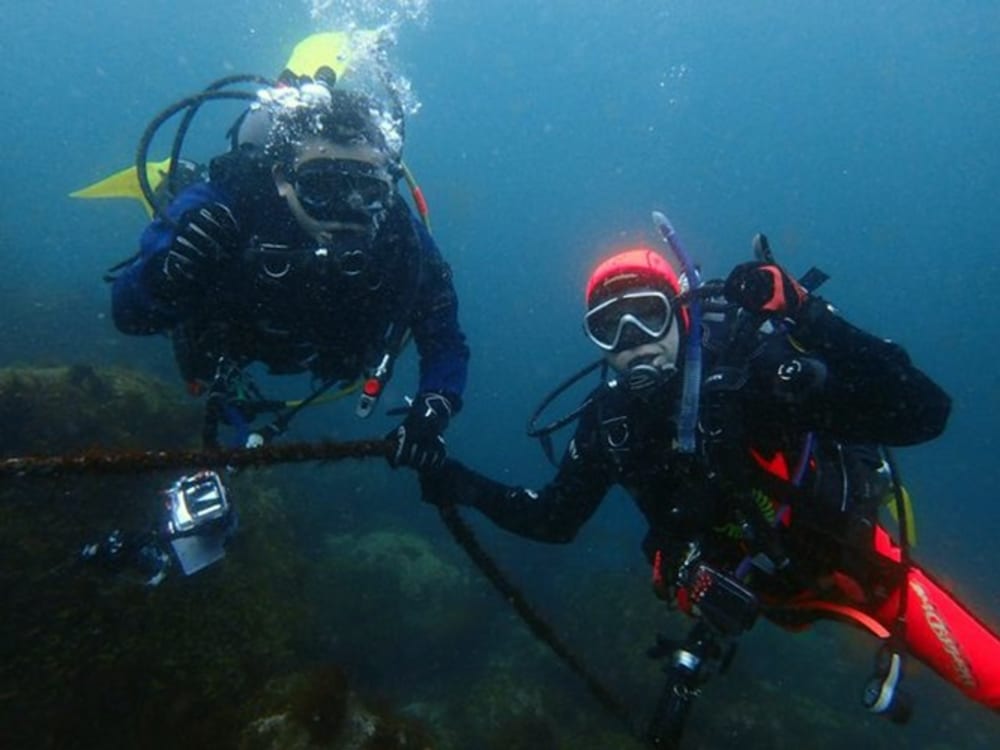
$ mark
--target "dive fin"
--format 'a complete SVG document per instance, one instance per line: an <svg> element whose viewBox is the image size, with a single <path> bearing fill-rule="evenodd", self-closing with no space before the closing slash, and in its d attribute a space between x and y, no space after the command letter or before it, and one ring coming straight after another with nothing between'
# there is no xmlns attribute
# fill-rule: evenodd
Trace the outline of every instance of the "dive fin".
<svg viewBox="0 0 1000 750"><path fill-rule="evenodd" d="M357 53L376 44L381 33L374 30L357 30L349 32L341 31L317 33L305 38L296 45L284 68L298 76L314 77L321 68L328 67L334 71L338 80L342 78L357 57Z"/></svg>
<svg viewBox="0 0 1000 750"><path fill-rule="evenodd" d="M304 38L296 45L285 67L295 75L315 77L317 72L324 67L331 68L339 80L359 58L379 43L381 32L375 30L359 29L360 30L317 33ZM143 195L134 166L122 170L93 184L71 193L70 197L91 199L102 198L131 198L142 202L148 216L152 217L153 211ZM170 169L170 158L147 164L147 175L150 187L155 193Z"/></svg>
<svg viewBox="0 0 1000 750"><path fill-rule="evenodd" d="M146 210L148 216L152 217L152 208L146 200L140 187L135 167L131 166L84 188L70 193L70 197L90 199L109 198L130 198L140 201ZM151 162L147 164L147 177L154 193L166 175L170 166L170 157L159 162Z"/></svg>

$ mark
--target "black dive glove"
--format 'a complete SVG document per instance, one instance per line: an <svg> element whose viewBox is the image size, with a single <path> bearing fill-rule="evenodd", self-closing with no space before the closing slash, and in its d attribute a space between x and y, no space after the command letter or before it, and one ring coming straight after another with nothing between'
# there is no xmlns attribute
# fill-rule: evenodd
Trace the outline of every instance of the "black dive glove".
<svg viewBox="0 0 1000 750"><path fill-rule="evenodd" d="M408 466L420 470L434 469L442 464L447 454L443 433L447 426L452 412L452 405L445 396L435 393L423 393L414 400L404 421L394 430L387 435L386 439L393 441L393 450L387 459L392 467Z"/></svg>
<svg viewBox="0 0 1000 750"><path fill-rule="evenodd" d="M236 254L239 244L239 232L237 223L230 209L221 203L215 202L184 213L175 237L162 261L159 289L168 294L200 290L207 285L216 271Z"/></svg>
<svg viewBox="0 0 1000 750"><path fill-rule="evenodd" d="M808 293L798 282L777 265L755 261L737 265L725 280L724 293L726 298L751 313L757 313L795 319L808 298Z"/></svg>

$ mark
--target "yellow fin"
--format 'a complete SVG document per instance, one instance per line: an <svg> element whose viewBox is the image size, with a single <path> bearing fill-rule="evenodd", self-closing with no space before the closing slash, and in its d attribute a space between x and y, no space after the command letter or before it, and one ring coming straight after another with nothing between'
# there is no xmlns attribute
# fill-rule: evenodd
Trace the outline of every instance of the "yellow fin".
<svg viewBox="0 0 1000 750"><path fill-rule="evenodd" d="M358 30L349 32L341 31L317 33L305 38L296 45L285 67L296 75L313 77L321 67L328 66L335 72L339 81L350 67L358 51L378 40L379 32L371 30Z"/></svg>
<svg viewBox="0 0 1000 750"><path fill-rule="evenodd" d="M902 499L906 517L906 531L910 546L916 546L917 536L915 523L915 519L911 497L905 487L901 487ZM898 525L899 521L897 506L894 494L890 493L886 498L885 502L888 504L891 514Z"/></svg>
<svg viewBox="0 0 1000 750"><path fill-rule="evenodd" d="M366 48L377 43L380 34L377 30L360 30L317 33L304 38L295 47L285 67L297 75L314 76L319 68L327 66L334 70L339 81L357 58L359 52L363 55ZM148 215L152 216L152 208L143 196L134 167L129 167L82 189L70 193L70 197L87 199L110 198L131 198L141 202ZM169 170L170 162L170 158L147 164L147 176L151 188L156 191Z"/></svg>
<svg viewBox="0 0 1000 750"><path fill-rule="evenodd" d="M140 201L143 205L148 215L152 216L152 208L145 199L140 186L135 166L124 169L91 185L70 193L70 197L89 199L112 198L130 198ZM151 188L155 191L165 177L169 169L170 157L158 162L151 162L147 164L147 177Z"/></svg>

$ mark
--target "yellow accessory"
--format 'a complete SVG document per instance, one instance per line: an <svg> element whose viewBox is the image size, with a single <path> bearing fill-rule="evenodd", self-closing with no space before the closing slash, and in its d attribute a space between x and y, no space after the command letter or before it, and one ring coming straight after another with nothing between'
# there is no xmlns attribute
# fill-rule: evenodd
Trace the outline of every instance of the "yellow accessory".
<svg viewBox="0 0 1000 750"><path fill-rule="evenodd" d="M285 66L286 69L299 76L315 77L318 70L323 67L329 67L335 72L338 81L345 75L358 52L363 51L377 42L380 32L369 30L357 30L350 32L339 31L314 34L297 43Z"/></svg>
<svg viewBox="0 0 1000 750"><path fill-rule="evenodd" d="M152 208L145 199L140 186L135 165L121 170L112 175L81 189L70 193L70 197L89 199L120 198L130 198L140 201L145 209L148 216L152 217ZM146 169L150 187L155 191L166 176L170 167L170 158L161 161L148 163Z"/></svg>
<svg viewBox="0 0 1000 750"><path fill-rule="evenodd" d="M372 30L357 30L350 32L330 32L314 34L300 41L295 47L285 67L297 75L314 76L319 69L325 66L333 69L339 80L348 70L358 53L376 44L380 33ZM87 199L126 198L137 200L142 204L148 216L152 218L153 212L142 192L135 167L131 166L88 186L70 193L70 197ZM169 171L170 158L158 162L146 164L147 176L151 189L155 192Z"/></svg>

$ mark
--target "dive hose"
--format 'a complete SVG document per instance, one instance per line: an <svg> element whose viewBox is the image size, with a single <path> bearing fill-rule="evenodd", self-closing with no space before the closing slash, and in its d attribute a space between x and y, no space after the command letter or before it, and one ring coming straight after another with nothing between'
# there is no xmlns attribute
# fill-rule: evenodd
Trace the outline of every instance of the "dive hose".
<svg viewBox="0 0 1000 750"><path fill-rule="evenodd" d="M171 224L175 223L167 214L166 209L152 188L146 171L149 149L152 141L162 124L182 110L190 108L195 112L205 101L216 100L225 100L258 101L257 93L241 91L208 90L197 94L183 98L163 111L152 120L141 137L136 153L136 174L142 193L157 217ZM180 150L175 138L174 149Z"/></svg>

